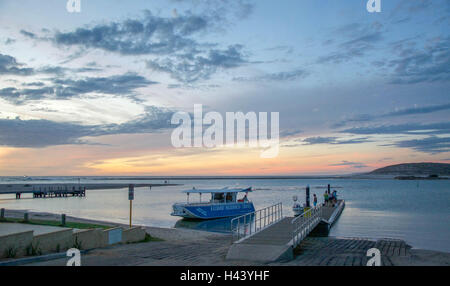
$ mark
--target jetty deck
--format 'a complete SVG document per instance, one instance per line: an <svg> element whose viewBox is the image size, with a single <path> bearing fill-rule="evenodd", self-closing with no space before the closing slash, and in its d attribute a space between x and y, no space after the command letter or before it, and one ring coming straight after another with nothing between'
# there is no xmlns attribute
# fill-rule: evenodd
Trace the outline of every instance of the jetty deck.
<svg viewBox="0 0 450 286"><path fill-rule="evenodd" d="M73 197L82 197L86 196L86 191L89 190L121 189L129 188L130 184L118 183L89 183L85 184L67 183L68 184L60 183L51 183L49 184L0 184L0 195L9 194L15 194L16 199L21 199L23 194L33 194L33 198L50 198ZM178 184L132 184L135 188L169 186L175 186Z"/></svg>
<svg viewBox="0 0 450 286"><path fill-rule="evenodd" d="M342 212L345 205L345 201L341 200L333 207L320 206L316 208L312 208L298 217L283 217L279 212L281 208L277 205L234 219L236 223L236 228L232 220L232 232L235 239L228 252L227 259L232 260L246 260L264 262L266 263L283 260L292 260L294 256L294 249L312 232L319 228L319 233L326 235L333 224ZM242 220L245 222L241 225Z"/></svg>
<svg viewBox="0 0 450 286"><path fill-rule="evenodd" d="M278 222L259 232L255 234L247 239L244 240L240 243L247 244L258 244L279 245L283 245L289 243L292 239L293 226L292 221L295 217L285 217Z"/></svg>

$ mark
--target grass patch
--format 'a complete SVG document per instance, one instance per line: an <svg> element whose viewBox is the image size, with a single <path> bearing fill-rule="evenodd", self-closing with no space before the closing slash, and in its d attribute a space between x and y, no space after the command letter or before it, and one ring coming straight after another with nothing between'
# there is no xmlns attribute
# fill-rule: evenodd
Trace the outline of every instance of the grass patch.
<svg viewBox="0 0 450 286"><path fill-rule="evenodd" d="M17 248L16 248L12 246L10 247L8 247L5 251L4 256L7 258L15 258L17 254Z"/></svg>
<svg viewBox="0 0 450 286"><path fill-rule="evenodd" d="M38 242L35 244L32 243L26 247L26 256L38 256L42 255L42 252L39 246L39 242Z"/></svg>
<svg viewBox="0 0 450 286"><path fill-rule="evenodd" d="M63 227L81 229L91 229L95 228L108 229L112 227L110 226L101 225L95 224L84 223L72 222L68 222L63 226L60 221L56 221L36 220L30 220L26 222L22 219L16 218L6 218L8 219L4 219L0 220L0 222L15 223L21 223L33 225L53 226L58 227Z"/></svg>

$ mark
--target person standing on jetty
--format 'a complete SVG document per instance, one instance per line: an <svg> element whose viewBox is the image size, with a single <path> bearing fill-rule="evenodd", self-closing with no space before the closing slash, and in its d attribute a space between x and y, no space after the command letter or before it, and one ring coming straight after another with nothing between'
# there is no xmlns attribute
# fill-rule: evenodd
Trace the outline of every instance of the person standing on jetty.
<svg viewBox="0 0 450 286"><path fill-rule="evenodd" d="M313 203L315 208L317 205L317 198L316 194L313 195L314 198Z"/></svg>
<svg viewBox="0 0 450 286"><path fill-rule="evenodd" d="M327 206L328 202L328 194L326 190L323 196L324 196L324 205Z"/></svg>

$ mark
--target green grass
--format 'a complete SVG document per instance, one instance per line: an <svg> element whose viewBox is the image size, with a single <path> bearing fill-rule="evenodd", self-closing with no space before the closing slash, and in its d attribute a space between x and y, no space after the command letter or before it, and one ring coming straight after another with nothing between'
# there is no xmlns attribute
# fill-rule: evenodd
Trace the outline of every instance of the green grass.
<svg viewBox="0 0 450 286"><path fill-rule="evenodd" d="M16 218L5 218L7 219L0 220L0 222L15 223L21 223L33 225L53 226L58 227L63 227L81 229L91 229L95 228L108 229L112 227L110 226L101 225L95 224L82 223L74 222L68 222L63 226L60 221L56 221L36 220L30 220L26 222L22 219Z"/></svg>

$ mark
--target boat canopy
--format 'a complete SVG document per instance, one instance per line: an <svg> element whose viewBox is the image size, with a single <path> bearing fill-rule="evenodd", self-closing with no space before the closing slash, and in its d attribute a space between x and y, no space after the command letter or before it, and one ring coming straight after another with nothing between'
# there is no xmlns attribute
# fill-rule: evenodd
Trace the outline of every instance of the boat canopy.
<svg viewBox="0 0 450 286"><path fill-rule="evenodd" d="M250 186L249 188L243 189L230 189L226 188L220 189L194 189L182 191L184 193L197 193L201 194L208 193L233 193L248 192L252 192L252 190Z"/></svg>

